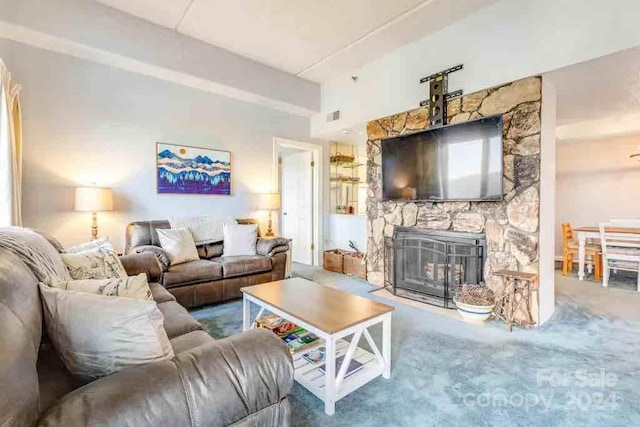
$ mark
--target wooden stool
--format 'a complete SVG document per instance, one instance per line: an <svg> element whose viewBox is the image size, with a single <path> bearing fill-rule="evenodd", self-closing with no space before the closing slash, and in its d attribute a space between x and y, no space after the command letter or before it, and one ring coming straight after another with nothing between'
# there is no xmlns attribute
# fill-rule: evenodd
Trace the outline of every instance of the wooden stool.
<svg viewBox="0 0 640 427"><path fill-rule="evenodd" d="M519 324L524 326L528 329L531 325L535 325L530 309L531 303L531 293L538 288L538 275L533 273L528 273L505 270L501 270L493 274L502 278L505 285L505 293L497 302L494 311L494 315L505 322L511 331L514 324ZM516 320L516 315L520 309L525 315L525 319Z"/></svg>

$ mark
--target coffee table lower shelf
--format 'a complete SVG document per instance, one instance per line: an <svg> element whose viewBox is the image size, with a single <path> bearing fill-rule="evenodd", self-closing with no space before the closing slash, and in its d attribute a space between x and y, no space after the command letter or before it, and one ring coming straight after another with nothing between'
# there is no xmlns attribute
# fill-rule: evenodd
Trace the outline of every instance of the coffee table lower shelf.
<svg viewBox="0 0 640 427"><path fill-rule="evenodd" d="M353 355L352 359L364 365L360 370L343 379L338 390L336 390L335 401L339 400L365 384L383 374L384 366L378 362L374 354L358 346ZM325 346L324 340L321 343L298 352L293 355L294 368L295 372L295 380L303 386L317 397L324 401L326 393L325 387L326 381L325 375L317 369L324 364L324 361L313 364L304 359L302 355L316 348ZM344 356L347 352L350 343L346 340L340 339L336 341L336 359Z"/></svg>

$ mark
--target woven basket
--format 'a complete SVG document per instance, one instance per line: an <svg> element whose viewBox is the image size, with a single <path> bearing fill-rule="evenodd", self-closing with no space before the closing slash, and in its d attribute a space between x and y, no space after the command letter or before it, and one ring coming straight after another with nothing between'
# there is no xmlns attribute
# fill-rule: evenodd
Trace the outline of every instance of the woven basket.
<svg viewBox="0 0 640 427"><path fill-rule="evenodd" d="M338 249L328 250L323 253L323 269L339 273L343 273L343 258L346 251Z"/></svg>
<svg viewBox="0 0 640 427"><path fill-rule="evenodd" d="M346 252L343 257L343 273L349 275L359 277L366 280L366 264L364 261L364 254L358 254L354 252Z"/></svg>

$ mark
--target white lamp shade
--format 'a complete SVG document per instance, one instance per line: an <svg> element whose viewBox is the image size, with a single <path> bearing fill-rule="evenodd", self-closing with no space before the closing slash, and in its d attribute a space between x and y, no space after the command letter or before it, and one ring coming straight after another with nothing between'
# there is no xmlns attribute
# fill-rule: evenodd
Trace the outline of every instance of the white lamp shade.
<svg viewBox="0 0 640 427"><path fill-rule="evenodd" d="M265 194L261 194L260 199L260 209L265 210L280 210L280 193L267 193Z"/></svg>
<svg viewBox="0 0 640 427"><path fill-rule="evenodd" d="M110 188L88 187L77 187L75 195L75 211L109 211L113 210L113 201L112 192Z"/></svg>

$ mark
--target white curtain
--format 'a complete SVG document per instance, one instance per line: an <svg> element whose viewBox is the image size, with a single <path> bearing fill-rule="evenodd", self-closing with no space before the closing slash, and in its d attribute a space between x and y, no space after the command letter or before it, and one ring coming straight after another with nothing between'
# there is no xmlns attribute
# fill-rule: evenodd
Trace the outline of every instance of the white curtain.
<svg viewBox="0 0 640 427"><path fill-rule="evenodd" d="M20 85L13 81L9 72L0 58L0 184L0 226L13 225L22 226L21 204L22 176L22 137L21 114L19 99Z"/></svg>

